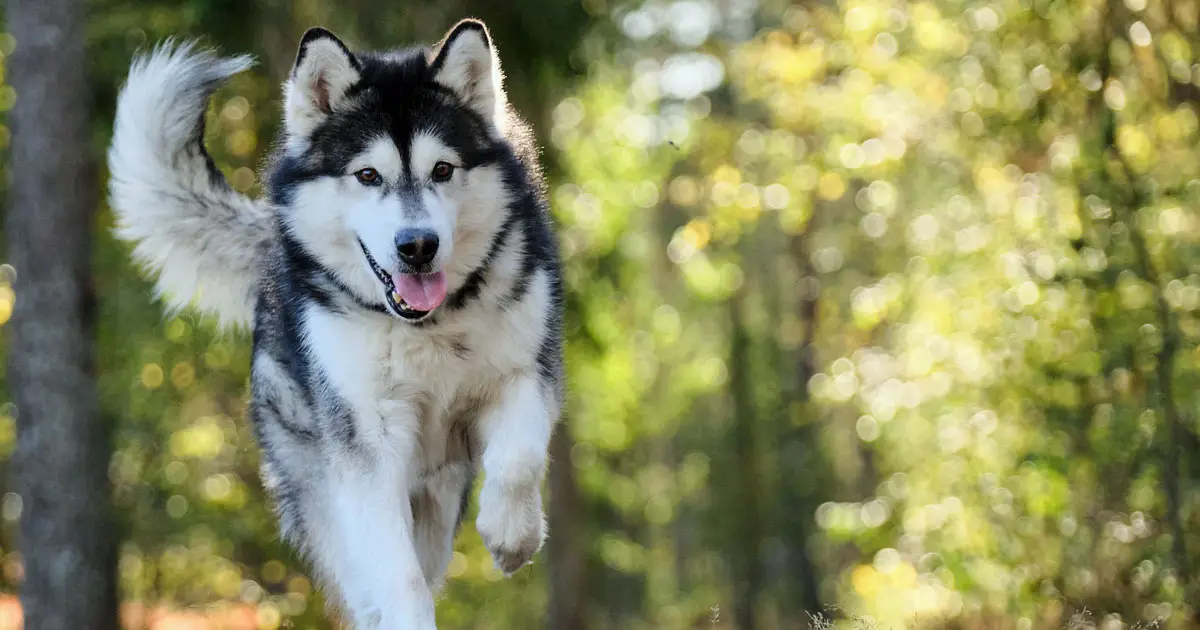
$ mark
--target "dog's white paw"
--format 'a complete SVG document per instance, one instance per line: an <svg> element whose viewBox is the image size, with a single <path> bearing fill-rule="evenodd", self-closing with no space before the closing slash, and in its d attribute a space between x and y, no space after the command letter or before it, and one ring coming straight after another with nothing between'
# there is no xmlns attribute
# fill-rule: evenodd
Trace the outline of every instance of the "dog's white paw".
<svg viewBox="0 0 1200 630"><path fill-rule="evenodd" d="M476 527L501 572L508 576L529 562L542 545L545 535L545 522L540 491L536 485L519 488L503 488L486 480L480 495L480 507Z"/></svg>

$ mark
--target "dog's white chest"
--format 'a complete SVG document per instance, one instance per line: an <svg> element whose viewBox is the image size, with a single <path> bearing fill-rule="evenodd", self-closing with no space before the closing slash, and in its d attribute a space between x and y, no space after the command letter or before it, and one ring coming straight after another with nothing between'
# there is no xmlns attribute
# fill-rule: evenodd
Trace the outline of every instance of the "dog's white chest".
<svg viewBox="0 0 1200 630"><path fill-rule="evenodd" d="M496 376L473 361L462 340L452 335L431 334L402 323L369 316L335 314L313 307L305 319L306 340L315 364L334 395L344 400L352 410L356 438L369 447L384 453L418 453L417 461L402 462L418 474L439 466L462 449L448 442L462 438L451 433L465 429L454 423L463 421L465 414L485 405Z"/></svg>
<svg viewBox="0 0 1200 630"><path fill-rule="evenodd" d="M489 409L510 377L534 369L549 303L549 285L544 273L533 276L526 297L507 309L483 308L446 318L431 330L368 313L337 314L313 305L305 312L305 341L326 384L353 409L356 437L384 451L419 453L416 474L439 466L455 454L454 449L461 423Z"/></svg>

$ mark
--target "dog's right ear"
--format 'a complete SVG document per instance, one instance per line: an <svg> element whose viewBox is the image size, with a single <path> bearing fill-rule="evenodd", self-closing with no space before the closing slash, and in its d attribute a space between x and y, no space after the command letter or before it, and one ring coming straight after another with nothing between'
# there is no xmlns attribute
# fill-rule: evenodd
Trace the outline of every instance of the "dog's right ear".
<svg viewBox="0 0 1200 630"><path fill-rule="evenodd" d="M285 124L289 135L294 138L306 137L344 102L346 91L360 79L360 64L346 45L325 28L313 27L305 32L299 45L296 60L286 86Z"/></svg>

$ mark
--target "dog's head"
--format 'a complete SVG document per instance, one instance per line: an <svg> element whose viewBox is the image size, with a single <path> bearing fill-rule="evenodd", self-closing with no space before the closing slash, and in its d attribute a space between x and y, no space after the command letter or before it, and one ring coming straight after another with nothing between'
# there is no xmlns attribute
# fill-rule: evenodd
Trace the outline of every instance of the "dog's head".
<svg viewBox="0 0 1200 630"><path fill-rule="evenodd" d="M419 321L435 310L486 256L494 235L500 230L508 204L500 160L506 153L506 103L499 61L484 23L467 19L453 27L435 47L377 53L353 52L329 31L315 27L304 34L285 91L285 142L271 182L271 194L280 207L283 224L289 236L361 300L384 304L391 314L408 321Z"/></svg>

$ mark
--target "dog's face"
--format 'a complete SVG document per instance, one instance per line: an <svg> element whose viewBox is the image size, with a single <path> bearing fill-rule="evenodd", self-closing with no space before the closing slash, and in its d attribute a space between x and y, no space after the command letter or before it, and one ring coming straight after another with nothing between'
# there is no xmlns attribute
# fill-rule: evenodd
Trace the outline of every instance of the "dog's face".
<svg viewBox="0 0 1200 630"><path fill-rule="evenodd" d="M286 146L272 179L272 195L280 206L285 228L315 259L361 299L382 304L396 317L416 322L431 314L486 256L494 234L500 229L507 204L505 185L497 161L502 146L505 102L498 61L486 28L480 21L460 21L435 48L383 53L353 53L327 30L312 28L303 37L293 70L286 86Z"/></svg>

